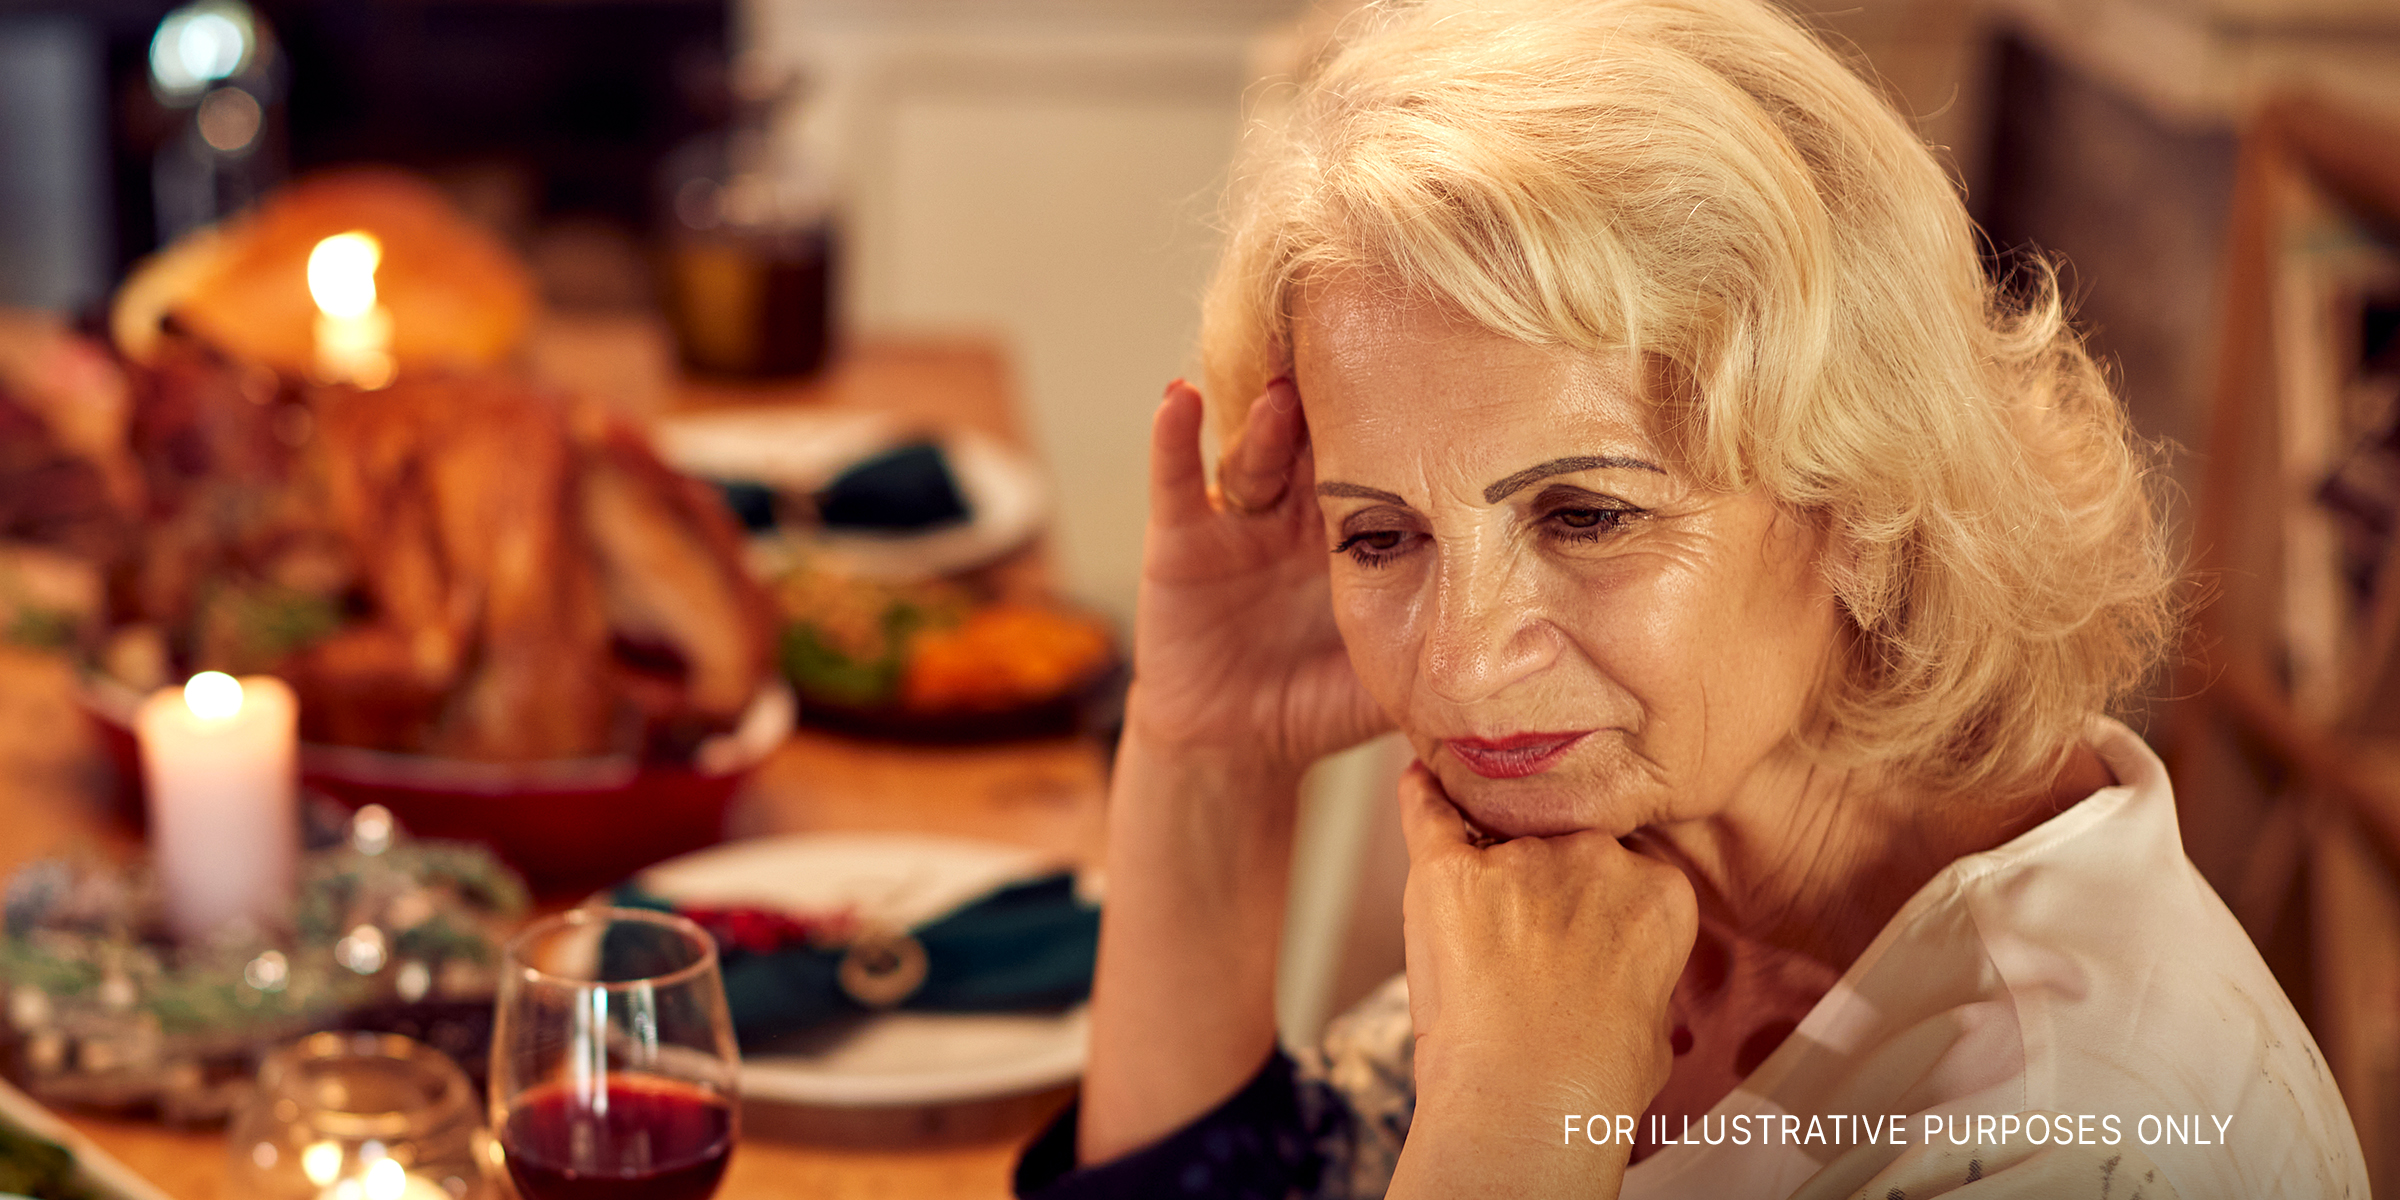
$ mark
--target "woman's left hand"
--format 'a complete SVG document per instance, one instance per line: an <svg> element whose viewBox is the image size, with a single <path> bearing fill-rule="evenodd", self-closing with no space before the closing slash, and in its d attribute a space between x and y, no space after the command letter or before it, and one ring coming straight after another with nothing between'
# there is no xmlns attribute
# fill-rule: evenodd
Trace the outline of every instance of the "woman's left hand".
<svg viewBox="0 0 2400 1200"><path fill-rule="evenodd" d="M1614 1117L1639 1119L1670 1073L1669 997L1697 935L1697 906L1690 882L1675 868L1629 851L1612 838L1591 832L1477 845L1464 818L1422 764L1412 764L1399 788L1410 865L1404 900L1406 963L1416 1050L1417 1108L1391 1196L1616 1196L1631 1139L1563 1138L1569 1114L1618 1133Z"/></svg>

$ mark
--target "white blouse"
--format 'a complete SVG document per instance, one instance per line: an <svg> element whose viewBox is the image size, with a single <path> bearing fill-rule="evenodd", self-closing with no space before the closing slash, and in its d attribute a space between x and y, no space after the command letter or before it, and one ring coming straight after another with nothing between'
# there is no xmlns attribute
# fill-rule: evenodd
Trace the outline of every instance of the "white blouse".
<svg viewBox="0 0 2400 1200"><path fill-rule="evenodd" d="M1627 1171L1625 1200L1701 1197L1805 1200L2044 1197L2325 1200L2369 1195L2357 1134L2315 1043L2235 919L2185 856L2164 764L2124 725L2096 721L2090 743L2119 781L2007 844L1951 863L1902 908L1777 1050L1704 1117L1655 1131L1674 1141ZM1301 1101L1328 1161L1320 1196L1380 1196L1413 1108L1405 982L1397 979L1330 1029L1324 1046L1298 1055Z"/></svg>

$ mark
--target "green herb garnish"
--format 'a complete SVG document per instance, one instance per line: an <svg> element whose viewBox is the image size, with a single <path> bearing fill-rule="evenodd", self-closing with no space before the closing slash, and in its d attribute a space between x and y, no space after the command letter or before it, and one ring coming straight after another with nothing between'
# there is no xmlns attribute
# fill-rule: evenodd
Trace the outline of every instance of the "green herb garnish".
<svg viewBox="0 0 2400 1200"><path fill-rule="evenodd" d="M781 657L785 672L804 698L857 707L876 707L896 702L905 668L910 638L927 620L925 612L913 604L896 603L887 608L881 617L882 653L871 658L854 657L834 645L813 625L802 620L787 627L782 638Z"/></svg>
<svg viewBox="0 0 2400 1200"><path fill-rule="evenodd" d="M0 1120L0 1192L30 1197L34 1200L96 1200L94 1193L77 1182L75 1160L68 1150Z"/></svg>

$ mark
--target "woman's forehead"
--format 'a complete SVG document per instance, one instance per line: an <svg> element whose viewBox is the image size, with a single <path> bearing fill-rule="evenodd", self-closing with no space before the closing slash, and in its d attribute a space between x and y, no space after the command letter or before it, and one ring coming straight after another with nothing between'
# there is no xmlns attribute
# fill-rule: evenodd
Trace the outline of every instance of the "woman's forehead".
<svg viewBox="0 0 2400 1200"><path fill-rule="evenodd" d="M1525 342L1490 330L1437 303L1378 288L1324 283L1306 290L1294 305L1292 327L1295 377L1320 455L1371 458L1406 450L1412 458L1438 446L1444 456L1503 463L1524 457L1529 450L1555 450L1557 454L1636 454L1652 458L1651 407L1641 396L1640 377L1629 356Z"/></svg>

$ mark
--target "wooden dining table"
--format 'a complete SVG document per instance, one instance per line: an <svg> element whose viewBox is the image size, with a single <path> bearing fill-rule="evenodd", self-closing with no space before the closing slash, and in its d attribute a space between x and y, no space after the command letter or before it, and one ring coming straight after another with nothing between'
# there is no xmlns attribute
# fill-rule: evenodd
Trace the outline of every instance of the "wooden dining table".
<svg viewBox="0 0 2400 1200"><path fill-rule="evenodd" d="M729 837L832 831L907 831L987 839L1034 849L1064 864L1097 864L1108 769L1105 747L1085 736L979 745L923 746L855 740L803 728L749 778L728 819ZM744 1139L732 1159L720 1200L986 1199L1010 1196L1009 1176L1019 1148L1073 1097L1067 1088L936 1107L832 1110L747 1107ZM76 702L74 669L60 657L0 643L0 878L30 861L63 855L102 855L129 862L145 852L138 834L113 815L103 753ZM787 405L881 410L934 426L969 425L1022 444L1004 354L983 340L883 339L854 344L823 377L802 384L669 383L670 408ZM226 1141L217 1129L176 1129L138 1118L63 1112L80 1133L179 1200L243 1200L228 1187ZM997 568L1003 590L1039 589L1048 579L1039 543Z"/></svg>

